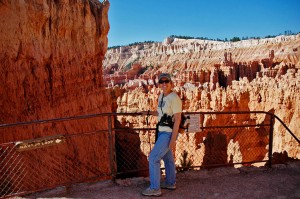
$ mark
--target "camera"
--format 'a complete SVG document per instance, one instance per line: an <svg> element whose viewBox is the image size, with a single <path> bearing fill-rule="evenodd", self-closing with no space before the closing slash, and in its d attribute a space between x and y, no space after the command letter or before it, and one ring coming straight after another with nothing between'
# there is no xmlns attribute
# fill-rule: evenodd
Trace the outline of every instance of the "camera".
<svg viewBox="0 0 300 199"><path fill-rule="evenodd" d="M173 128L174 122L173 123L173 118L170 116L166 114L164 114L161 118L159 124L161 126L167 126L171 128Z"/></svg>

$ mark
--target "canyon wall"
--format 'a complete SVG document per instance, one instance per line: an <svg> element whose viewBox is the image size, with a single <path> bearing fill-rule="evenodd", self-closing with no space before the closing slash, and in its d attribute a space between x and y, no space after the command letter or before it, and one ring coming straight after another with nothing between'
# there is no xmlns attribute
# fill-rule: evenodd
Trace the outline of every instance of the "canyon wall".
<svg viewBox="0 0 300 199"><path fill-rule="evenodd" d="M283 120L293 133L300 138L300 111L299 107L300 97L300 34L289 36L279 36L274 38L245 40L237 42L229 42L187 39L166 38L162 43L141 44L134 46L126 46L108 50L104 62L104 73L107 87L125 91L118 99L117 112L137 112L143 110L155 110L159 91L157 80L158 75L162 72L168 72L172 74L175 87L174 89L179 95L183 101L183 109L190 112L203 111L263 111L273 113ZM226 145L229 151L236 151L232 158L246 161L247 152L241 149L250 143L257 142L259 146L254 146L258 151L251 151L258 154L260 160L267 158L268 143L266 129L253 129L255 136L251 137L251 132L248 136L234 136L236 139L230 139L231 135L226 135ZM274 125L274 137L273 150L277 153L288 153L289 157L300 159L299 145L277 120ZM262 124L268 121L267 116L258 114L240 117L236 116L206 118L203 125L248 124ZM194 137L191 142L191 149L201 145L203 151L205 140L217 139L209 132L205 131L189 137ZM127 118L120 118L123 122L127 121L139 126L147 127L144 117L135 118L129 117ZM180 135L179 140L188 140L187 135ZM177 159L182 152L178 147L176 151ZM156 117L149 120L153 126L156 122ZM195 157L199 151L194 150L194 154L189 155ZM209 159L203 157L203 163ZM241 147L236 149L237 144ZM149 150L143 153L148 154Z"/></svg>
<svg viewBox="0 0 300 199"><path fill-rule="evenodd" d="M102 86L102 63L107 49L109 25L107 17L109 4L106 0L102 5L98 0L70 1L66 0L50 1L17 1L3 0L0 5L1 25L0 36L1 40L0 53L1 72L0 85L1 98L0 123L10 123L79 115L90 113L104 112L110 109L109 101ZM98 108L101 103L103 108Z"/></svg>
<svg viewBox="0 0 300 199"><path fill-rule="evenodd" d="M107 36L109 30L108 13L110 3L106 0L102 2L95 0L32 0L28 1L18 0L0 0L0 63L1 67L0 78L1 107L0 114L0 124L7 124L98 113L111 112L112 104L109 91L103 86L102 62L106 53L108 41ZM33 164L31 169L26 170L28 174L19 184L31 186L39 184L28 184L31 172L43 171L44 175L48 171L55 173L54 163L63 162L57 167L65 171L71 171L67 168L76 168L85 169L84 164L91 167L102 168L105 173L110 173L109 141L107 133L98 134L88 137L67 137L64 145L36 150L20 153L20 157L24 156L24 165ZM106 116L104 119L96 118L81 122L75 121L24 126L5 128L0 128L0 144L15 141L19 141L61 134L70 136L77 133L93 132L109 128ZM7 155L5 145L0 145L1 159ZM70 176L81 177L88 170L83 170L79 173L74 173ZM8 164L12 168L17 168L12 161ZM5 176L11 183L16 179ZM59 180L53 177L48 183ZM34 162L32 158L38 158ZM0 171L4 172L5 168Z"/></svg>

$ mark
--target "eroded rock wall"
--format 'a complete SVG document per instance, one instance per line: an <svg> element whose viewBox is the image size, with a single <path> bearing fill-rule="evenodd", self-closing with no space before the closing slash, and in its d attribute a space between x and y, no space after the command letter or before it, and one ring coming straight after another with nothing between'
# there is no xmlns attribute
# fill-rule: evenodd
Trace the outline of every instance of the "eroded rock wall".
<svg viewBox="0 0 300 199"><path fill-rule="evenodd" d="M110 68L113 63L118 72L122 70L129 64L135 62L141 63L143 67L148 67L148 69L155 69L154 71L148 70L145 74L154 74L157 70L161 71L161 70L174 72L179 71L184 74L193 71L198 72L207 70L211 70L214 65L233 66L234 62L237 65L251 65L251 63L255 61L262 62L265 68L281 63L291 63L299 65L299 40L300 34L296 35L290 36L279 36L275 38L252 40L247 40L236 42L228 42L201 40L191 39L187 40L181 39L173 39L167 38L163 43L154 43L131 47L127 46L108 50L104 62L105 68Z"/></svg>
<svg viewBox="0 0 300 199"><path fill-rule="evenodd" d="M299 127L300 121L299 112L300 90L300 34L291 36L279 36L275 38L229 42L174 39L168 38L163 42L108 50L105 60L105 75L108 87L117 85L127 90L118 100L118 111L135 112L142 110L156 110L158 91L157 76L162 72L170 72L174 78L175 90L183 100L183 110L188 111L263 111L273 113L283 120L283 121L298 138L300 137ZM190 147L201 146L202 153L211 153L205 149L205 142L208 138L212 140L227 139L224 146L228 148L228 157L221 157L223 163L226 158L228 162L234 160L247 161L248 152L243 149L247 145L252 145L257 142L259 146L251 146L256 149L250 153L257 154L257 159L263 160L267 158L268 138L267 140L269 130L262 128L251 130L244 130L250 134L236 135L227 134L225 139L222 135L215 137L210 132L206 131L189 138L179 138L186 141L192 139ZM290 157L300 159L300 151L297 143L278 121L274 124L274 140L273 151L280 153L287 152ZM257 114L240 117L230 116L205 118L203 125L219 125L240 123L255 124L269 123L269 117ZM127 73L129 66L139 63L141 70L137 71L135 79L129 79ZM135 118L129 117L128 121L141 126L145 126L145 118ZM191 157L200 153L198 149L194 148ZM127 76L126 81L119 81L120 75ZM156 119L151 117L149 120L151 124L156 124ZM182 151L178 147L176 153L178 159ZM207 157L203 157L200 163L208 161ZM252 133L253 137L249 137Z"/></svg>
<svg viewBox="0 0 300 199"><path fill-rule="evenodd" d="M1 98L0 123L5 124L65 117L107 112L111 112L112 107L110 94L103 85L102 63L107 49L107 36L109 29L108 14L109 4L107 0L101 2L97 0L32 0L28 1L20 0L0 0L0 87ZM31 150L19 154L23 159L21 170L28 174L20 181L18 174L0 175L11 183L7 189L16 190L20 184L26 188L41 185L38 183L27 183L34 181L34 177L39 171L51 179L43 184L43 188L61 182L62 178L72 181L83 180L81 176L93 177L111 173L109 151L108 133L95 134L90 136L78 136L72 137L73 134L100 131L108 128L107 118L94 118L83 121L69 121L37 125L22 126L15 128L0 128L0 144L4 143L45 137L60 134L68 136L64 144L41 149ZM10 154L6 154L6 149L1 147L1 157L4 162L11 160ZM11 171L10 168L17 168L16 161L5 164L8 168L3 168L0 172ZM68 172L63 172L61 179L57 178L59 171L70 171L73 175L67 175ZM101 173L93 171L91 175L91 168L102 168ZM47 172L51 173L54 177L47 176Z"/></svg>
<svg viewBox="0 0 300 199"><path fill-rule="evenodd" d="M2 0L0 6L0 36L1 40L0 53L1 72L0 85L1 100L0 123L10 123L70 116L99 112L104 112L110 110L109 101L102 86L102 63L107 47L107 36L109 29L107 14L109 5L108 0L101 4L98 0L70 1L66 0L50 1L45 0L21 1ZM98 104L102 104L101 110Z"/></svg>

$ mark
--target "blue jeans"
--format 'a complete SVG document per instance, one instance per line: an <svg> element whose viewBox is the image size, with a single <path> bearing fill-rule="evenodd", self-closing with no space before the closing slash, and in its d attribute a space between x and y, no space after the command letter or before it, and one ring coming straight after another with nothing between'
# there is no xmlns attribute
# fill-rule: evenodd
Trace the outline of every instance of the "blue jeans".
<svg viewBox="0 0 300 199"><path fill-rule="evenodd" d="M154 147L150 153L149 158L149 166L150 184L150 188L153 189L159 189L160 187L160 179L161 177L160 162L162 158L165 164L166 179L166 183L173 185L176 183L176 172L175 170L176 168L173 156L172 150L169 149L169 143L171 139L172 133L168 132L159 132L158 134L158 138L156 142Z"/></svg>

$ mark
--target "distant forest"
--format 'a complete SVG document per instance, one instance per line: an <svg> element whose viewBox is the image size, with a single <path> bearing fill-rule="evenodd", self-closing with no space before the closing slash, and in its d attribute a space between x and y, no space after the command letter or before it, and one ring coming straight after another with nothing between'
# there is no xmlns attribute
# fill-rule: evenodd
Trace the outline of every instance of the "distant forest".
<svg viewBox="0 0 300 199"><path fill-rule="evenodd" d="M116 46L108 47L108 49L113 49L118 48L124 46L133 46L141 44L145 44L158 43L154 41L145 41L143 42L136 42L126 45L120 45Z"/></svg>
<svg viewBox="0 0 300 199"><path fill-rule="evenodd" d="M243 38L238 37L234 37L228 40L227 38L223 39L218 39L220 38L215 39L211 39L207 37L195 37L187 36L175 35L171 35L170 38L187 39L198 39L203 40L220 41L226 42L228 41L233 42L242 41L240 40L257 39L263 39L259 37L241 37ZM140 44L144 44L157 43L154 41L145 41L143 42L136 42L126 45L120 45L116 46L108 47L108 49L113 49L118 48L124 46L132 46ZM281 35L294 35L299 34L300 32L295 33L289 30L288 31L284 31L284 33L282 34L281 33L277 35L268 35L262 38L274 38Z"/></svg>

